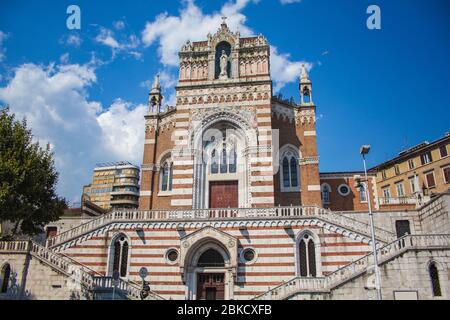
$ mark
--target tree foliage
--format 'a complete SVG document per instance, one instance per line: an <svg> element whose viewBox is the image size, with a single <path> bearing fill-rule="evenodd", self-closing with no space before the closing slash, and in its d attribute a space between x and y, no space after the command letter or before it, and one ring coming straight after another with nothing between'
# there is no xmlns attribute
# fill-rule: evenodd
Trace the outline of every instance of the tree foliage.
<svg viewBox="0 0 450 320"><path fill-rule="evenodd" d="M44 225L59 218L67 207L65 199L58 197L55 190L58 179L58 174L54 167L53 154L47 145L46 149L41 148L37 142L33 143L31 130L27 128L26 120L18 121L8 108L0 109L0 222L6 221L12 223L12 236L22 234L31 236L40 233Z"/></svg>

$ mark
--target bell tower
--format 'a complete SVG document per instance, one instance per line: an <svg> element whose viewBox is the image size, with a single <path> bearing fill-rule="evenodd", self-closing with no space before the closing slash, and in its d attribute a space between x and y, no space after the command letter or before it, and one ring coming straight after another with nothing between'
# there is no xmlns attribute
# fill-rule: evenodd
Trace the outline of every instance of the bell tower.
<svg viewBox="0 0 450 320"><path fill-rule="evenodd" d="M159 77L159 73L155 78L151 89L149 95L149 113L153 114L157 114L161 111L162 101L163 98L161 93L161 89Z"/></svg>
<svg viewBox="0 0 450 320"><path fill-rule="evenodd" d="M301 205L316 205L321 206L321 192L319 170L319 159L317 150L316 131L316 125L315 127L316 118L315 114L316 108L312 98L312 82L309 77L305 64L302 64L299 81L300 103L297 113L297 134L300 138L301 142L301 157L299 161L301 176Z"/></svg>

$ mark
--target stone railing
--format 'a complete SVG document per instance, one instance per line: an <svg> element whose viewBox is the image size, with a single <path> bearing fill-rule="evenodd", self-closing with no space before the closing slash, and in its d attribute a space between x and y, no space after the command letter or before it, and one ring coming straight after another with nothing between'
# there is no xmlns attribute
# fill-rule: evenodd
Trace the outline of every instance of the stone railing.
<svg viewBox="0 0 450 320"><path fill-rule="evenodd" d="M29 241L0 241L0 252L15 252L19 253L28 252L29 250Z"/></svg>
<svg viewBox="0 0 450 320"><path fill-rule="evenodd" d="M134 299L140 299L141 287L137 284L129 281L125 281L120 278L116 285L116 289L126 293L127 296ZM94 288L100 289L102 290L107 289L112 290L114 287L114 281L112 277L108 276L94 276L93 278L94 284ZM149 292L149 296L145 299L152 300L163 300L163 298L153 292Z"/></svg>
<svg viewBox="0 0 450 320"><path fill-rule="evenodd" d="M374 263L373 254L371 253L345 266L322 278L311 278L297 277L274 288L255 298L258 300L281 299L285 299L297 293L304 292L329 292L338 285L350 280L372 268ZM398 239L378 249L377 253L380 265L381 264L401 254L406 251L413 249L429 249L446 248L450 247L450 234L443 234L441 235L408 235Z"/></svg>
<svg viewBox="0 0 450 320"><path fill-rule="evenodd" d="M408 204L412 204L416 205L418 204L418 200L414 197L413 196L409 197L403 196L405 197L379 197L379 204L382 205L393 205Z"/></svg>
<svg viewBox="0 0 450 320"><path fill-rule="evenodd" d="M39 244L32 241L0 241L0 253L29 253L38 258L42 261L57 269L75 282L83 286L88 290L108 289L113 287L112 278L103 276L102 274L61 253L56 253L49 249ZM132 282L119 278L117 285L118 289L126 293L128 297L135 299L140 299L140 286ZM161 300L163 298L151 291L147 299Z"/></svg>
<svg viewBox="0 0 450 320"><path fill-rule="evenodd" d="M102 227L114 222L177 221L219 220L230 219L260 219L301 218L305 217L310 218L317 218L338 226L370 236L370 226L363 222L338 214L326 209L316 206L293 206L289 207L253 208L204 209L178 210L156 210L144 211L140 210L126 211L114 211L91 220L85 223L57 235L47 240L47 247L55 246ZM377 238L385 242L390 242L395 235L381 228L376 228L376 234Z"/></svg>

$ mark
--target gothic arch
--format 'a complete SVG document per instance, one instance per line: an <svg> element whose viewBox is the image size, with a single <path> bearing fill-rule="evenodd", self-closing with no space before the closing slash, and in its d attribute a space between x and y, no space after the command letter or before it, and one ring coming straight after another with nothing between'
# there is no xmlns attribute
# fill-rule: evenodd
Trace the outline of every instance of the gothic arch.
<svg viewBox="0 0 450 320"><path fill-rule="evenodd" d="M113 269L118 269L120 277L127 277L130 271L130 267L131 249L132 247L130 238L123 232L119 232L112 237L108 247L108 255L107 274L111 276L115 270Z"/></svg>
<svg viewBox="0 0 450 320"><path fill-rule="evenodd" d="M308 239L309 237L308 243L313 240L314 247L315 273L315 277L322 277L321 258L321 246L320 239L316 233L309 229L303 229L296 235L295 240L295 251L296 273L297 276L301 276L301 262L300 251L299 253L301 241L305 239L305 235ZM308 274L311 274L311 270L309 270Z"/></svg>

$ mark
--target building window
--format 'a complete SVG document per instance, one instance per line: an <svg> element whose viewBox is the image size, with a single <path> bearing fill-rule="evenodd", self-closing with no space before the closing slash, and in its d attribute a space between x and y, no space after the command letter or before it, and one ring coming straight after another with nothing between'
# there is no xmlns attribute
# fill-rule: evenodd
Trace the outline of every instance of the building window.
<svg viewBox="0 0 450 320"><path fill-rule="evenodd" d="M446 184L450 183L450 167L445 167L447 168L443 168L443 170L444 180Z"/></svg>
<svg viewBox="0 0 450 320"><path fill-rule="evenodd" d="M442 145L444 146L440 146L439 151L440 149L440 154L441 158L443 158L449 155L448 154L448 153L446 145Z"/></svg>
<svg viewBox="0 0 450 320"><path fill-rule="evenodd" d="M386 198L391 198L390 189L389 187L386 187L382 189L383 193L383 197Z"/></svg>
<svg viewBox="0 0 450 320"><path fill-rule="evenodd" d="M403 197L405 196L404 191L403 184L401 181L400 183L396 183L397 198L398 197Z"/></svg>
<svg viewBox="0 0 450 320"><path fill-rule="evenodd" d="M241 251L241 260L245 263L250 263L255 261L256 257L256 253L254 249L252 248L245 248L245 249Z"/></svg>
<svg viewBox="0 0 450 320"><path fill-rule="evenodd" d="M411 234L410 227L410 222L407 220L397 220L395 223L395 225L397 237L398 238L402 237L402 236Z"/></svg>
<svg viewBox="0 0 450 320"><path fill-rule="evenodd" d="M395 173L396 175L400 175L400 167L397 163L394 167Z"/></svg>
<svg viewBox="0 0 450 320"><path fill-rule="evenodd" d="M0 293L6 293L8 289L10 278L11 272L11 268L9 264L8 263L4 265L1 271L1 278L0 276L1 284L1 289Z"/></svg>
<svg viewBox="0 0 450 320"><path fill-rule="evenodd" d="M428 163L432 162L432 159L431 152L428 152L421 155L421 161L422 165L428 164Z"/></svg>
<svg viewBox="0 0 450 320"><path fill-rule="evenodd" d="M411 193L415 193L417 190L416 181L416 177L410 177L409 180L411 191Z"/></svg>
<svg viewBox="0 0 450 320"><path fill-rule="evenodd" d="M126 277L128 268L128 259L129 245L126 237L122 235L116 238L114 242L112 247L113 251L112 253L113 261L112 272L119 272L120 277Z"/></svg>
<svg viewBox="0 0 450 320"><path fill-rule="evenodd" d="M169 249L166 254L166 259L169 263L173 264L174 263L178 260L179 254L177 250L175 249Z"/></svg>
<svg viewBox="0 0 450 320"><path fill-rule="evenodd" d="M160 174L161 176L160 191L171 191L172 189L173 172L173 168L172 163L168 160L167 160L163 163Z"/></svg>
<svg viewBox="0 0 450 320"><path fill-rule="evenodd" d="M410 170L414 169L415 167L414 159L409 159L408 161L408 165Z"/></svg>
<svg viewBox="0 0 450 320"><path fill-rule="evenodd" d="M360 188L359 187L359 192L360 202L367 202L367 195L366 190L367 186L364 182Z"/></svg>
<svg viewBox="0 0 450 320"><path fill-rule="evenodd" d="M330 196L331 188L328 184L324 184L321 186L322 200L323 204L329 204L330 202Z"/></svg>
<svg viewBox="0 0 450 320"><path fill-rule="evenodd" d="M217 251L213 249L209 249L202 253L198 261L197 266L200 267L224 267L225 263L222 255Z"/></svg>
<svg viewBox="0 0 450 320"><path fill-rule="evenodd" d="M314 242L312 238L309 234L305 234L300 240L298 248L299 252L299 256L300 276L303 277L316 277L317 274L316 269L316 261L315 246Z"/></svg>
<svg viewBox="0 0 450 320"><path fill-rule="evenodd" d="M387 177L386 172L386 170L382 170L382 178L384 181Z"/></svg>
<svg viewBox="0 0 450 320"><path fill-rule="evenodd" d="M281 191L289 192L298 191L300 190L300 185L299 181L300 177L299 170L298 157L297 153L294 152L293 148L290 148L286 151L281 153L281 187Z"/></svg>
<svg viewBox="0 0 450 320"><path fill-rule="evenodd" d="M432 188L436 187L434 175L434 172L432 171L427 173L426 172L425 176L427 184L427 188Z"/></svg>
<svg viewBox="0 0 450 320"><path fill-rule="evenodd" d="M429 274L431 282L432 288L433 296L442 296L441 287L440 288L439 272L435 262L431 262L429 265Z"/></svg>
<svg viewBox="0 0 450 320"><path fill-rule="evenodd" d="M350 194L350 189L347 184L342 184L338 187L338 191L341 196L346 196Z"/></svg>

